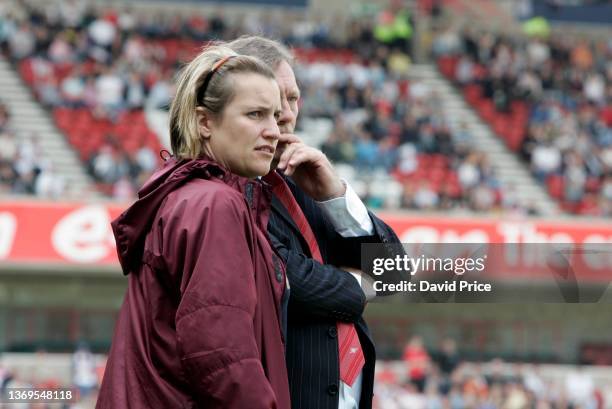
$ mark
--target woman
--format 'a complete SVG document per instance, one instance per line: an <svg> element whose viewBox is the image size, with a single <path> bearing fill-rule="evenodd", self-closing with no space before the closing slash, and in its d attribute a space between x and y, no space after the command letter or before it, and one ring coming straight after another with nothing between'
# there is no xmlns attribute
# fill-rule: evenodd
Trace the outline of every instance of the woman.
<svg viewBox="0 0 612 409"><path fill-rule="evenodd" d="M257 177L268 174L280 133L276 123L280 110L280 93L272 71L257 59L236 55L225 47L211 47L201 53L182 71L170 114L171 141L174 158L152 177L139 193L139 200L112 223L122 269L129 277L129 286L119 317L97 406L101 409L140 408L290 408L279 311L285 280L283 267L271 248L265 234L270 200Z"/></svg>

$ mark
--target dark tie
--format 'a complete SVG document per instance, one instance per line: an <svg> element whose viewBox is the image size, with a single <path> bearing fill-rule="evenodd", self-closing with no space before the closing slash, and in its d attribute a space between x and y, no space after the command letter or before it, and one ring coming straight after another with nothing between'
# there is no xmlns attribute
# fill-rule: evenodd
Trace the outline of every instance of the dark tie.
<svg viewBox="0 0 612 409"><path fill-rule="evenodd" d="M340 368L340 379L345 383L352 386L356 378L361 371L365 362L365 360L356 329L353 323L347 323L338 321L337 324ZM272 186L272 191L284 206L295 223L307 243L313 259L323 264L323 262L319 247L314 234L303 212L294 197L289 187L283 178L277 172L273 171L264 177L264 180Z"/></svg>

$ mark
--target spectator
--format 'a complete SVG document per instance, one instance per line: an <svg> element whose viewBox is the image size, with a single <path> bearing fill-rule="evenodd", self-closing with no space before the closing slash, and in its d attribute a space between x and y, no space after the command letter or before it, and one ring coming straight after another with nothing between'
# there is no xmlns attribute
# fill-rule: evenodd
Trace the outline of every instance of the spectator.
<svg viewBox="0 0 612 409"><path fill-rule="evenodd" d="M35 46L35 40L33 32L30 26L26 23L23 23L19 26L18 30L9 37L9 47L12 58L20 60L33 53Z"/></svg>
<svg viewBox="0 0 612 409"><path fill-rule="evenodd" d="M98 78L95 83L98 107L102 109L103 115L113 119L123 110L124 106L123 94L124 92L124 83L117 73L111 68L106 68Z"/></svg>
<svg viewBox="0 0 612 409"><path fill-rule="evenodd" d="M549 143L536 146L532 153L532 169L536 177L541 181L545 181L546 177L559 171L561 166L561 153L556 147Z"/></svg>
<svg viewBox="0 0 612 409"><path fill-rule="evenodd" d="M142 109L144 105L145 101L146 93L143 80L139 74L135 72L131 72L129 76L126 86L126 101L127 108L131 110L135 110Z"/></svg>
<svg viewBox="0 0 612 409"><path fill-rule="evenodd" d="M416 389L408 388L411 391L422 393L425 389L430 363L430 357L423 344L422 338L418 336L413 336L409 341L404 350L403 356L403 360L406 366L406 370L410 381Z"/></svg>
<svg viewBox="0 0 612 409"><path fill-rule="evenodd" d="M65 183L62 177L56 173L51 163L47 163L39 168L39 172L34 185L34 191L37 196L46 198L57 199L61 197L65 190Z"/></svg>
<svg viewBox="0 0 612 409"><path fill-rule="evenodd" d="M48 51L49 57L51 61L57 64L63 64L72 62L74 59L73 51L71 46L68 40L69 36L69 32L63 32L54 39L51 44Z"/></svg>
<svg viewBox="0 0 612 409"><path fill-rule="evenodd" d="M439 353L435 355L435 362L439 367L441 374L441 378L439 387L439 391L444 395L447 395L450 391L452 384L451 375L456 370L460 363L460 357L457 350L456 342L451 338L446 338L440 343Z"/></svg>
<svg viewBox="0 0 612 409"><path fill-rule="evenodd" d="M87 398L97 386L97 379L95 371L95 363L93 355L85 343L80 343L72 357L72 380L74 385L78 388L80 398Z"/></svg>
<svg viewBox="0 0 612 409"><path fill-rule="evenodd" d="M435 209L439 202L439 197L437 192L431 188L431 184L424 180L423 180L418 187L415 192L413 198L413 203L415 208L423 210L431 210Z"/></svg>
<svg viewBox="0 0 612 409"><path fill-rule="evenodd" d="M1 160L0 163L0 191L5 194L11 193L13 191L14 187L19 179L19 176L9 161L5 161Z"/></svg>
<svg viewBox="0 0 612 409"><path fill-rule="evenodd" d="M578 368L578 370L567 375L565 383L565 387L568 393L568 397L571 403L577 406L589 408L590 407L594 407L594 394L595 388L592 376L586 373L582 368Z"/></svg>
<svg viewBox="0 0 612 409"><path fill-rule="evenodd" d="M148 108L159 109L166 109L169 105L173 91L170 82L169 83L165 77L156 82L150 91L146 104Z"/></svg>
<svg viewBox="0 0 612 409"><path fill-rule="evenodd" d="M59 86L57 79L54 75L49 75L40 80L37 86L36 92L42 104L46 106L51 108L59 106L62 102L60 93Z"/></svg>
<svg viewBox="0 0 612 409"><path fill-rule="evenodd" d="M115 25L111 22L109 18L99 17L89 25L88 32L90 38L94 45L104 48L108 49L113 43L115 39L116 33L116 29Z"/></svg>
<svg viewBox="0 0 612 409"><path fill-rule="evenodd" d="M85 79L82 74L80 68L76 68L73 72L62 80L60 87L60 94L63 101L63 105L72 108L80 108L85 106Z"/></svg>
<svg viewBox="0 0 612 409"><path fill-rule="evenodd" d="M360 133L359 138L355 144L355 155L356 165L361 168L368 169L372 169L377 166L377 161L379 153L378 145L374 142L370 133L366 131Z"/></svg>
<svg viewBox="0 0 612 409"><path fill-rule="evenodd" d="M17 144L14 137L13 133L7 129L3 131L0 131L0 160L2 161L11 162L16 158L18 150Z"/></svg>
<svg viewBox="0 0 612 409"><path fill-rule="evenodd" d="M126 168L120 169L120 165L116 159L117 155L110 145L103 145L99 150L92 158L90 162L93 175L96 179L108 184L113 184L123 175L127 174Z"/></svg>
<svg viewBox="0 0 612 409"><path fill-rule="evenodd" d="M398 171L403 175L409 175L415 172L418 168L418 159L417 150L414 144L406 143L399 147Z"/></svg>
<svg viewBox="0 0 612 409"><path fill-rule="evenodd" d="M338 116L334 122L334 127L327 141L325 141L321 147L322 152L333 162L340 163L353 163L355 158L355 149L352 136L345 122L341 116Z"/></svg>
<svg viewBox="0 0 612 409"><path fill-rule="evenodd" d="M459 181L464 189L468 190L476 186L481 180L481 174L480 170L478 166L478 154L473 153L469 156L459 165L457 174L458 174Z"/></svg>
<svg viewBox="0 0 612 409"><path fill-rule="evenodd" d="M8 130L9 122L10 115L8 110L4 104L0 103L0 132L5 132Z"/></svg>

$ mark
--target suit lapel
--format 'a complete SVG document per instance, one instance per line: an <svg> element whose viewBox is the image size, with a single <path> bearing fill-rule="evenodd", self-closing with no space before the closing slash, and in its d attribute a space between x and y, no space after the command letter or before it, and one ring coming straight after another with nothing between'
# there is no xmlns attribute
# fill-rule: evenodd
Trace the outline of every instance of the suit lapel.
<svg viewBox="0 0 612 409"><path fill-rule="evenodd" d="M274 211L287 222L287 223L294 231L297 235L301 237L301 233L294 221L285 207L276 196L277 195L272 195L272 199L271 204L272 210Z"/></svg>
<svg viewBox="0 0 612 409"><path fill-rule="evenodd" d="M272 195L271 207L273 212L274 212L285 221L290 228L298 239L302 249L303 254L307 255L308 257L312 257L310 250L306 241L304 237L287 210L280 200L275 196L277 195Z"/></svg>

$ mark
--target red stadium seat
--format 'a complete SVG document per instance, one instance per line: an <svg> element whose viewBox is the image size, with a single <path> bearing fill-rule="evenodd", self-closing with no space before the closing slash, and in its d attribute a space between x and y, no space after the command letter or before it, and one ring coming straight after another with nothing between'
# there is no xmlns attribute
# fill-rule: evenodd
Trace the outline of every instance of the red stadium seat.
<svg viewBox="0 0 612 409"><path fill-rule="evenodd" d="M477 104L481 97L481 89L479 85L475 84L470 84L466 86L465 86L463 90L463 94L465 99L470 105L474 106Z"/></svg>

